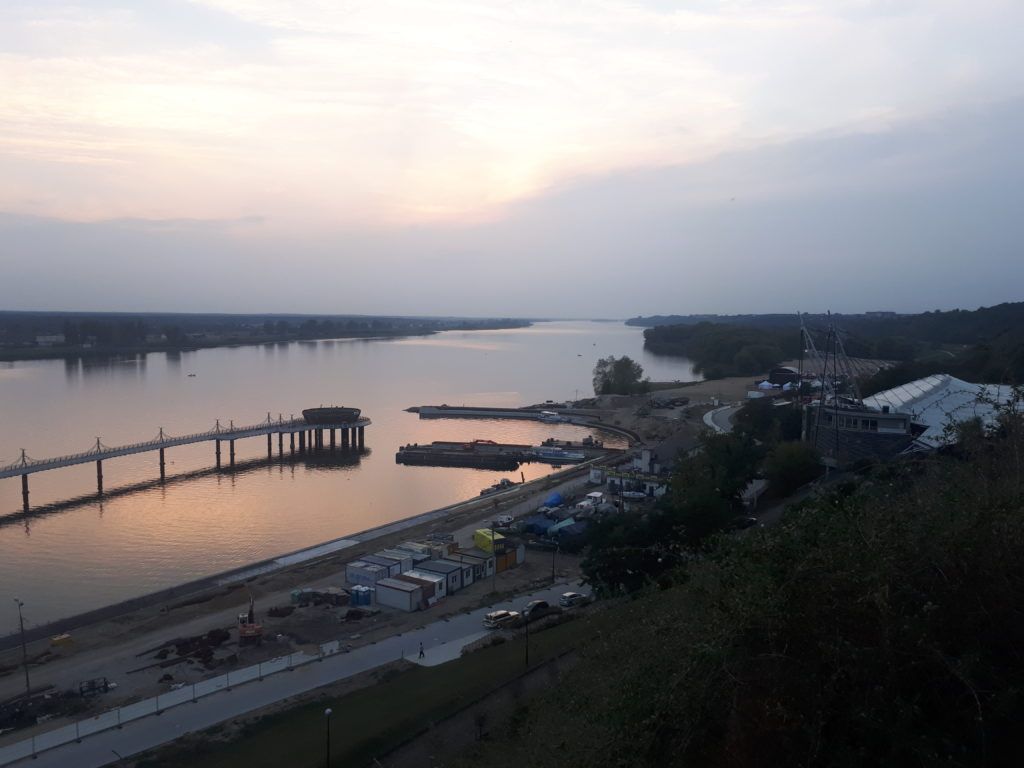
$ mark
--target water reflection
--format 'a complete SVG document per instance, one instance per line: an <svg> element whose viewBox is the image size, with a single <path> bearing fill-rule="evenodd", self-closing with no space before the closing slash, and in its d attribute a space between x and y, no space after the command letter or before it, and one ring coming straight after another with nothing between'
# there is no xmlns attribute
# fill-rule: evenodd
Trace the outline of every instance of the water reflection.
<svg viewBox="0 0 1024 768"><path fill-rule="evenodd" d="M96 377L102 374L110 376L134 376L138 378L143 378L146 372L148 353L143 353L126 355L94 356L79 358L81 366L81 372L86 377Z"/></svg>
<svg viewBox="0 0 1024 768"><path fill-rule="evenodd" d="M218 416L223 424L259 422L268 411L288 417L321 402L358 406L374 421L366 436L378 450L353 461L340 453L289 455L285 439L285 460L267 458L265 439L238 441L234 469L223 446L222 470L213 469L214 449L207 443L175 448L167 454L169 476L162 487L154 453L111 461L102 502L95 494L95 468L87 464L39 474L33 486L33 516L14 516L0 526L0 583L33 604L33 622L43 622L374 527L475 496L499 477L486 470L397 466L392 459L397 446L412 442L490 440L537 444L550 437L580 441L589 431L568 425L531 422L423 421L403 409L423 404L526 405L587 395L597 357L627 354L640 362L653 381L693 378L686 360L656 357L643 350L641 330L602 323L559 323L487 332L447 332L430 337L430 343L398 343L401 339L351 339L303 346L292 342L182 352L179 363L174 354L22 362L0 365L0 457L13 462L22 446L33 456L54 456L86 450L99 434L109 444L126 444L152 437L161 425L169 435L209 430ZM18 512L22 499L18 479L0 480L0 511ZM528 481L548 474L551 468L531 464L522 469ZM11 629L9 616L0 612L0 634Z"/></svg>
<svg viewBox="0 0 1024 768"><path fill-rule="evenodd" d="M167 487L184 484L195 480L213 476L230 478L231 482L266 468L279 467L293 472L297 468L318 472L333 471L351 471L357 468L363 459L371 456L371 449L338 448L300 453L278 455L268 458L253 458L222 465L166 475L164 479L157 478L105 489L103 493L87 493L33 507L28 510L0 515L0 528L23 522L26 534L30 534L30 521L83 507L98 505L98 513L102 517L104 501L129 497L158 489L164 498Z"/></svg>

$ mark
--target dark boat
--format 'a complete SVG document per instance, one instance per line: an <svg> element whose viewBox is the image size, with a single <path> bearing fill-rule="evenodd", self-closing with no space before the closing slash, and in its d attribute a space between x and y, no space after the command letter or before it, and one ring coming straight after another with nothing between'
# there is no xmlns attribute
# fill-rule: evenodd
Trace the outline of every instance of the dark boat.
<svg viewBox="0 0 1024 768"><path fill-rule="evenodd" d="M302 415L307 423L320 425L325 424L348 424L359 419L362 410L355 408L332 406L330 407L322 407L303 410Z"/></svg>

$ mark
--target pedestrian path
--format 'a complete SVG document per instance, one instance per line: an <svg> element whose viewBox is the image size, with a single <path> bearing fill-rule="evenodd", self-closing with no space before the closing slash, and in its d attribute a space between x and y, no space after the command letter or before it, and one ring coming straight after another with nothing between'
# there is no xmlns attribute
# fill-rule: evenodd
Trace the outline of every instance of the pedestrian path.
<svg viewBox="0 0 1024 768"><path fill-rule="evenodd" d="M481 630L483 616L490 611L515 608L537 598L554 603L570 585L561 583L518 598L431 623L419 629L391 637L346 653L337 641L323 646L320 655L293 654L207 681L140 702L0 748L0 765L29 765L40 768L100 768L128 756L134 755L278 702L404 658L425 666L435 666L458 658L463 648L490 633ZM417 658L421 642L425 658Z"/></svg>

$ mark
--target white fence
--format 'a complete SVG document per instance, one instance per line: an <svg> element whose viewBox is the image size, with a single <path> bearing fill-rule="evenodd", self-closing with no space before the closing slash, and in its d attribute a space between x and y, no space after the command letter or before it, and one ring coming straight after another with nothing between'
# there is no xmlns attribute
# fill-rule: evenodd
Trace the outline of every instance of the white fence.
<svg viewBox="0 0 1024 768"><path fill-rule="evenodd" d="M160 695L111 710L0 748L0 767L39 753L125 724L216 693L309 663L318 661L341 652L340 641L332 641L319 646L319 654L313 655L302 652L289 654L176 689Z"/></svg>

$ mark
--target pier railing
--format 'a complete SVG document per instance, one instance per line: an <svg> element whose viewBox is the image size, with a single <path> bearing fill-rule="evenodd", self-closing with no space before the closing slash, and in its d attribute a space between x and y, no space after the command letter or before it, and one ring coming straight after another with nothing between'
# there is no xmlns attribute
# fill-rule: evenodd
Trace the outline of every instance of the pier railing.
<svg viewBox="0 0 1024 768"><path fill-rule="evenodd" d="M226 428L218 420L212 429L180 436L167 435L161 427L157 438L146 441L111 447L104 445L99 437L90 449L79 453L40 459L33 459L23 449L19 458L12 463L0 467L0 479L22 475L73 465L138 453L147 452L181 445L214 440L231 440L278 432L292 432L308 429L321 429L363 427L370 423L370 419L362 418L347 424L311 424L303 419L290 418L286 420L281 417L275 420L268 413L268 418L261 423L245 426L235 426L232 420Z"/></svg>

